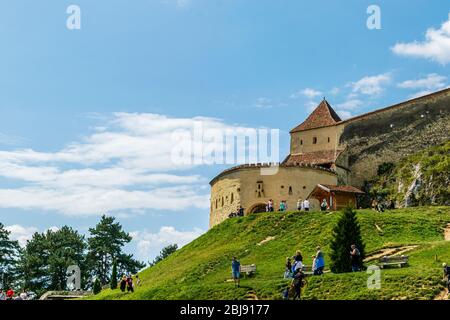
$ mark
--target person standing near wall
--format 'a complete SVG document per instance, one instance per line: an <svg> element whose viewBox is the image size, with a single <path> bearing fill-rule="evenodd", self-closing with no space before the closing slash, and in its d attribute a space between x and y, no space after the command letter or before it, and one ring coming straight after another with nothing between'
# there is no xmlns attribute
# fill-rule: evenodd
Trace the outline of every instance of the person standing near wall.
<svg viewBox="0 0 450 320"><path fill-rule="evenodd" d="M303 207L305 211L309 211L310 209L310 203L308 199L305 199L303 202Z"/></svg>

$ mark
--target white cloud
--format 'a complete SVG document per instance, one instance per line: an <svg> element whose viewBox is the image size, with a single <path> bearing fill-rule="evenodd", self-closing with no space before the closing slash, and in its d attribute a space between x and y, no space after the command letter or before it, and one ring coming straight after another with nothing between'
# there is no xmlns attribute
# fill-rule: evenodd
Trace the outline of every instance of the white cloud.
<svg viewBox="0 0 450 320"><path fill-rule="evenodd" d="M447 77L445 76L439 75L435 73L431 73L433 74L428 74L425 78L409 80L407 80L397 85L401 88L410 89L420 89L437 90L445 87L446 85Z"/></svg>
<svg viewBox="0 0 450 320"><path fill-rule="evenodd" d="M310 101L308 101L305 105L305 106L307 110L307 112L311 113L312 112L316 109L319 104L318 102Z"/></svg>
<svg viewBox="0 0 450 320"><path fill-rule="evenodd" d="M205 177L180 171L193 168L194 164L181 164L172 162L173 132L179 129L193 134L195 126L200 125L204 130L215 129L224 132L228 130L236 131L248 129L243 127L228 125L217 119L201 117L189 118L172 118L159 114L115 113L109 121L98 130L80 141L71 143L61 150L54 152L41 152L30 149L10 151L0 151L0 180L13 181L15 187L0 187L0 208L14 208L44 210L50 210L69 215L98 215L106 213L123 215L144 210L182 210L188 208L209 208L209 188ZM218 142L204 142L203 148L214 147Z"/></svg>
<svg viewBox="0 0 450 320"><path fill-rule="evenodd" d="M351 99L336 105L335 108L337 113L340 117L341 119L345 120L350 118L353 116L352 112L355 111L359 110L364 104L362 100L356 99Z"/></svg>
<svg viewBox="0 0 450 320"><path fill-rule="evenodd" d="M336 112L342 120L345 120L351 118L353 115L352 116L351 112L344 110L336 110Z"/></svg>
<svg viewBox="0 0 450 320"><path fill-rule="evenodd" d="M335 95L337 95L340 91L341 90L337 87L333 87L330 91L330 94Z"/></svg>
<svg viewBox="0 0 450 320"><path fill-rule="evenodd" d="M361 100L357 99L352 99L336 105L336 109L349 110L356 110L363 106L363 102Z"/></svg>
<svg viewBox="0 0 450 320"><path fill-rule="evenodd" d="M423 42L416 41L408 43L398 43L391 49L396 55L407 56L421 58L425 58L439 63L445 65L450 62L450 13L449 15L449 19L441 25L440 29L430 28L426 31L425 38Z"/></svg>
<svg viewBox="0 0 450 320"><path fill-rule="evenodd" d="M26 227L16 224L14 225L7 226L4 228L10 232L10 239L13 240L18 241L19 243L22 247L26 245L27 240L31 239L34 233L39 231L37 228L33 227Z"/></svg>
<svg viewBox="0 0 450 320"><path fill-rule="evenodd" d="M383 86L387 84L391 81L391 76L389 73L387 73L374 76L368 76L364 77L356 82L350 84L352 88L353 93L363 94L365 95L374 96L379 94L383 92L384 88Z"/></svg>
<svg viewBox="0 0 450 320"><path fill-rule="evenodd" d="M8 146L20 144L24 142L26 140L22 138L17 136L14 136L6 134L0 132L0 145L8 145Z"/></svg>
<svg viewBox="0 0 450 320"><path fill-rule="evenodd" d="M184 8L188 7L191 3L191 0L176 0L176 6L179 8Z"/></svg>
<svg viewBox="0 0 450 320"><path fill-rule="evenodd" d="M274 106L271 100L271 99L264 97L260 97L256 99L255 107L260 108L272 108Z"/></svg>
<svg viewBox="0 0 450 320"><path fill-rule="evenodd" d="M181 231L177 230L172 226L162 226L158 232L154 233L146 231L136 231L129 233L133 238L133 243L135 243L137 248L137 257L142 260L146 261L151 260L159 253L162 248L168 245L175 244L180 248L203 234L205 231L195 227L192 231Z"/></svg>
<svg viewBox="0 0 450 320"><path fill-rule="evenodd" d="M447 77L433 73L423 78L410 80L407 80L398 84L398 87L405 89L419 89L419 91L409 96L411 99L419 97L430 94L437 90L444 89L447 85L446 86Z"/></svg>
<svg viewBox="0 0 450 320"><path fill-rule="evenodd" d="M323 94L321 93L323 92L313 89L309 88L305 88L305 89L299 91L292 94L291 94L290 98L292 99L296 99L301 97L303 96L309 99L313 99Z"/></svg>

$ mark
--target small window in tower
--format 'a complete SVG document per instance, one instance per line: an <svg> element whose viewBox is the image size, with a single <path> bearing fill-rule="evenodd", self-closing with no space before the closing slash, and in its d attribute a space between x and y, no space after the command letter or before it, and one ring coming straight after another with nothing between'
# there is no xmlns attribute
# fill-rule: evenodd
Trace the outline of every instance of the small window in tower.
<svg viewBox="0 0 450 320"><path fill-rule="evenodd" d="M300 141L300 145L303 145L303 140L301 139Z"/></svg>
<svg viewBox="0 0 450 320"><path fill-rule="evenodd" d="M218 201L216 198L215 203L215 207L217 210L218 206Z"/></svg>
<svg viewBox="0 0 450 320"><path fill-rule="evenodd" d="M224 198L222 196L222 208L224 205Z"/></svg>
<svg viewBox="0 0 450 320"><path fill-rule="evenodd" d="M235 194L231 193L231 203L235 202L234 201L234 195Z"/></svg>
<svg viewBox="0 0 450 320"><path fill-rule="evenodd" d="M289 195L292 195L293 194L292 187L293 186L289 186Z"/></svg>
<svg viewBox="0 0 450 320"><path fill-rule="evenodd" d="M282 185L281 188L282 189L285 187Z"/></svg>
<svg viewBox="0 0 450 320"><path fill-rule="evenodd" d="M317 144L317 137L313 137L313 144Z"/></svg>
<svg viewBox="0 0 450 320"><path fill-rule="evenodd" d="M328 143L330 143L330 137L328 137Z"/></svg>
<svg viewBox="0 0 450 320"><path fill-rule="evenodd" d="M303 186L303 189L306 189L306 186Z"/></svg>

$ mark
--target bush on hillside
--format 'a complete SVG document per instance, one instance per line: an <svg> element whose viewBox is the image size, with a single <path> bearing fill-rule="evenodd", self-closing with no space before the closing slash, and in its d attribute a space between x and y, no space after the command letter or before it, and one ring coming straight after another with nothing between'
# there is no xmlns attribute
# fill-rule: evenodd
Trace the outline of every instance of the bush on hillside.
<svg viewBox="0 0 450 320"><path fill-rule="evenodd" d="M99 279L98 278L94 281L93 288L93 292L95 295L101 292L102 289L101 284Z"/></svg>

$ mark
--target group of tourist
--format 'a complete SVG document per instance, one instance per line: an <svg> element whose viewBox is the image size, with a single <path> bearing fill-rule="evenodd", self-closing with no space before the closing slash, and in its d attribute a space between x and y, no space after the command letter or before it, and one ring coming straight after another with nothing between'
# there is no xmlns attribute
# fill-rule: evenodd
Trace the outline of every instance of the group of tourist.
<svg viewBox="0 0 450 320"><path fill-rule="evenodd" d="M303 257L300 251L298 249L292 257L287 257L285 265L284 279L292 279L291 283L283 292L283 299L289 299L289 295L293 293L293 300L300 299L301 292L301 288L307 284L305 272L307 268L303 262ZM324 255L320 246L316 246L316 253L312 256L311 275L319 276L324 273L325 263ZM362 262L361 259L361 253L355 244L351 244L349 252L352 272L356 272L361 271ZM239 260L235 257L233 257L231 263L232 278L236 287L240 287L240 272L241 266ZM450 272L450 268L446 268L445 263L444 266L447 278L449 278ZM449 282L448 281L450 287L450 280Z"/></svg>
<svg viewBox="0 0 450 320"><path fill-rule="evenodd" d="M26 290L22 290L21 293L16 295L15 291L11 288L9 288L6 292L1 289L0 290L0 301L7 300L31 300L35 298L35 294L33 293L27 293L27 291Z"/></svg>
<svg viewBox="0 0 450 320"><path fill-rule="evenodd" d="M236 211L237 212L233 212L228 215L229 218L238 217L243 217L244 215L244 208L241 206L239 206Z"/></svg>
<svg viewBox="0 0 450 320"><path fill-rule="evenodd" d="M283 299L289 299L289 295L293 293L293 300L300 299L301 293L301 289L307 284L305 271L306 267L303 263L303 258L301 252L298 250L292 258L288 257L286 259L284 278L287 279L292 279L290 284L283 292ZM311 269L312 275L321 275L324 273L325 263L324 255L320 246L316 246L316 254L312 256L312 264ZM360 252L354 243L350 248L350 255L352 271L353 272L361 271L361 265Z"/></svg>
<svg viewBox="0 0 450 320"><path fill-rule="evenodd" d="M303 263L303 258L300 251L297 251L292 258L288 257L286 259L284 278L287 279L293 279L298 271L303 271L307 268ZM325 267L325 263L324 256L319 245L316 248L316 254L312 256L312 263L311 270L314 275L322 275Z"/></svg>
<svg viewBox="0 0 450 320"><path fill-rule="evenodd" d="M123 274L119 284L120 290L125 293L125 289L127 292L134 292L135 286L135 284L133 280L133 277L130 273L128 276L124 275ZM140 279L138 274L135 275L136 281L136 286L139 286L140 284Z"/></svg>
<svg viewBox="0 0 450 320"><path fill-rule="evenodd" d="M310 201L308 199L302 200L300 197L297 202L297 210L300 211L309 211L310 209Z"/></svg>

